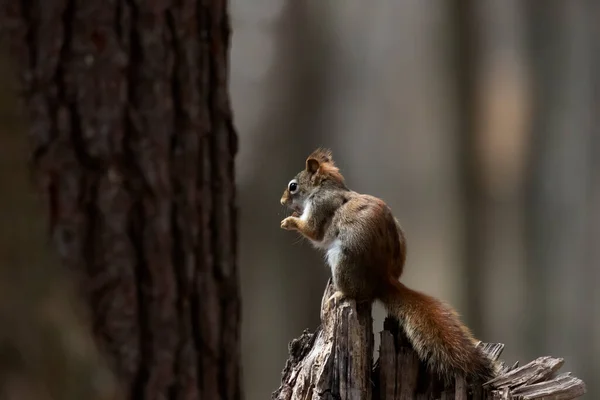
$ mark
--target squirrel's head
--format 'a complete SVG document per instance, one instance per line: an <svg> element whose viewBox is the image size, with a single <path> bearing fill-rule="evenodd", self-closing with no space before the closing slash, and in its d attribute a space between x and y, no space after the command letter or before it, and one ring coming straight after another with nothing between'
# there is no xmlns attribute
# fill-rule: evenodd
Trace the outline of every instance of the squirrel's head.
<svg viewBox="0 0 600 400"><path fill-rule="evenodd" d="M306 161L305 169L298 173L288 184L281 198L280 203L299 213L303 211L305 202L309 195L315 191L323 187L340 188L345 188L344 179L333 161L332 154L330 150L319 148L309 155Z"/></svg>

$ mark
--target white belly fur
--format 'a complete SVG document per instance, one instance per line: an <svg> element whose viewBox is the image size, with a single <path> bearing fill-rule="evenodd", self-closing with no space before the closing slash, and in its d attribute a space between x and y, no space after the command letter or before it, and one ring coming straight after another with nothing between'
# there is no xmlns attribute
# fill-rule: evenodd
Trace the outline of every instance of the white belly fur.
<svg viewBox="0 0 600 400"><path fill-rule="evenodd" d="M331 270L332 275L335 282L335 274L337 266L341 257L342 253L341 241L337 239L333 241L327 241L317 242L311 240L311 243L316 247L323 250L326 250L325 259ZM300 216L300 220L307 221L310 215L312 208L312 203L308 202L305 206L302 215Z"/></svg>
<svg viewBox="0 0 600 400"><path fill-rule="evenodd" d="M300 215L300 220L301 220L305 222L307 221L310 215L312 207L312 203L308 202L306 202L301 217Z"/></svg>
<svg viewBox="0 0 600 400"><path fill-rule="evenodd" d="M342 255L342 244L340 240L336 239L329 245L326 254L326 260L331 269L332 276L335 282L336 278L336 271Z"/></svg>

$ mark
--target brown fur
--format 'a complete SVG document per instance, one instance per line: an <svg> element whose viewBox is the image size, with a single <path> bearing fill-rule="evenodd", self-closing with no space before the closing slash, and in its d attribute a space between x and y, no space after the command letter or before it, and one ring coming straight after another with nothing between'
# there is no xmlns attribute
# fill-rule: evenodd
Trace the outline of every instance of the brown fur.
<svg viewBox="0 0 600 400"><path fill-rule="evenodd" d="M294 214L280 222L283 229L298 231L318 248L325 250L327 261L331 268L334 284L339 292L335 297L346 296L359 301L382 300L390 314L398 318L415 351L432 371L447 379L458 373L474 378L489 379L495 375L496 365L477 348L475 340L452 308L432 297L410 289L398 281L403 269L406 256L406 240L400 224L384 201L373 196L357 193L347 188L329 150L318 149L307 158L305 170L298 173L292 181L298 184L293 194L288 184L280 203L294 210Z"/></svg>

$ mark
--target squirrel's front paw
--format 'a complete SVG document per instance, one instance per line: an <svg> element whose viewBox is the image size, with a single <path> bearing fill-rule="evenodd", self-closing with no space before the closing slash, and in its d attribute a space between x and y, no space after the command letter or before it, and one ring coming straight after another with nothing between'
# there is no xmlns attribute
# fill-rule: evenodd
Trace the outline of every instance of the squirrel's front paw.
<svg viewBox="0 0 600 400"><path fill-rule="evenodd" d="M294 217L288 217L281 221L281 228L287 230L292 230L296 228L297 227L296 222L296 218Z"/></svg>

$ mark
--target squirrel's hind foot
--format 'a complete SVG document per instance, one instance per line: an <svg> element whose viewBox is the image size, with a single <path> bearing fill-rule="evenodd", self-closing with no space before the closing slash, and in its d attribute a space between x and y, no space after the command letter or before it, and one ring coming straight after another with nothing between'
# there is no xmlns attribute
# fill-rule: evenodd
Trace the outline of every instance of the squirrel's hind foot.
<svg viewBox="0 0 600 400"><path fill-rule="evenodd" d="M324 308L331 306L335 307L339 301L341 301L345 296L341 291L337 290L336 291L333 295L332 295L325 301ZM330 303L334 302L333 303L333 304Z"/></svg>

